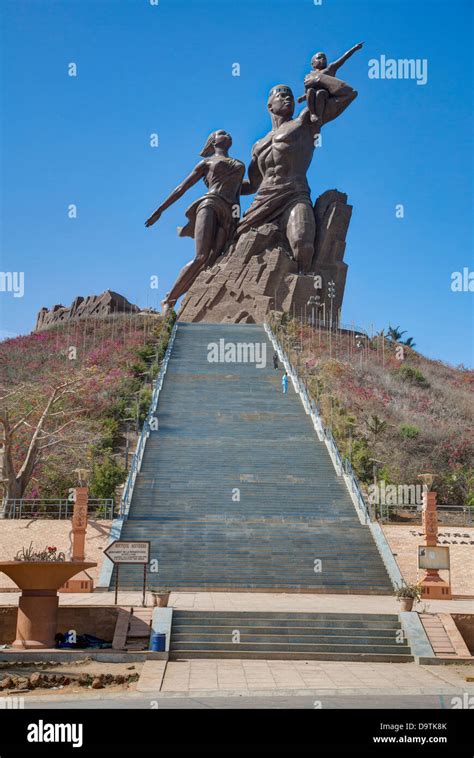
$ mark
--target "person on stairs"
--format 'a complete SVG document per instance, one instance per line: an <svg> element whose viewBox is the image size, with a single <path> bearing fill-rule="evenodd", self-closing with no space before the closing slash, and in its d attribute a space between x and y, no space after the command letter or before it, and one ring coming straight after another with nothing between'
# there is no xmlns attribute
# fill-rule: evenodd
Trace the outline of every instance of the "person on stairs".
<svg viewBox="0 0 474 758"><path fill-rule="evenodd" d="M285 370L284 376L283 374L282 380L283 394L287 394L288 392L289 379L288 376L287 372Z"/></svg>

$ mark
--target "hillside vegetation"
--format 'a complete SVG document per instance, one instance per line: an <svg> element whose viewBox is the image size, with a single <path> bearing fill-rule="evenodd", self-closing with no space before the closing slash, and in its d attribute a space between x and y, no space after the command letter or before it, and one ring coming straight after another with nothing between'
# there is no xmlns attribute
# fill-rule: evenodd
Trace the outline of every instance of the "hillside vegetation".
<svg viewBox="0 0 474 758"><path fill-rule="evenodd" d="M124 449L127 436L131 453L151 399L151 385L167 346L175 315L164 321L156 314L140 314L82 320L0 343L0 446L0 479L6 479L5 450L8 442L18 485L9 497L66 498L69 488L77 484L75 468L89 468L92 497L111 497L126 475ZM474 372L461 367L456 368L423 357L413 347L378 334L372 338L343 332L328 333L287 317L273 317L272 326L316 402L326 425L331 428L343 456L348 457L363 485L373 482L375 460L378 480L390 484L420 484L419 473L433 472L439 503L474 505L474 406L473 402ZM32 468L19 477L48 403L53 402L37 436ZM0 494L7 491L5 480L0 486Z"/></svg>
<svg viewBox="0 0 474 758"><path fill-rule="evenodd" d="M361 482L368 484L373 480L375 458L378 480L391 484L420 484L419 474L428 472L435 475L433 489L437 490L439 503L474 505L474 372L461 367L455 368L438 361L425 358L411 347L379 334L372 337L346 332L335 332L331 335L326 331L282 316L271 319L273 327L312 396L318 404L325 424L331 428L342 454L351 459L353 467Z"/></svg>
<svg viewBox="0 0 474 758"><path fill-rule="evenodd" d="M81 320L5 341L0 343L0 475L2 493L14 497L58 498L67 496L69 488L77 484L76 468L89 468L92 497L111 497L126 475L123 449L127 433L132 447L147 411L151 397L151 384L166 349L174 318L163 321L159 315L139 314Z"/></svg>

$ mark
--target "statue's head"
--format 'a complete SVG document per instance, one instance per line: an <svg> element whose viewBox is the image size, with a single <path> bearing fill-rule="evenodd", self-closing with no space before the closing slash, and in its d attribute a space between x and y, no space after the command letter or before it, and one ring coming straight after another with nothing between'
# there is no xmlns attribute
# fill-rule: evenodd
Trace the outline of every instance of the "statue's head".
<svg viewBox="0 0 474 758"><path fill-rule="evenodd" d="M318 52L311 58L311 65L314 70L321 70L326 68L328 64L326 54L323 52Z"/></svg>
<svg viewBox="0 0 474 758"><path fill-rule="evenodd" d="M218 130L210 134L203 149L199 154L203 157L208 157L213 156L217 147L218 147L225 151L229 150L232 145L232 138L230 134L224 130Z"/></svg>
<svg viewBox="0 0 474 758"><path fill-rule="evenodd" d="M292 118L295 108L295 101L293 93L290 87L286 85L275 85L270 91L267 105L273 121L273 116L278 116L283 117L284 120L289 120Z"/></svg>

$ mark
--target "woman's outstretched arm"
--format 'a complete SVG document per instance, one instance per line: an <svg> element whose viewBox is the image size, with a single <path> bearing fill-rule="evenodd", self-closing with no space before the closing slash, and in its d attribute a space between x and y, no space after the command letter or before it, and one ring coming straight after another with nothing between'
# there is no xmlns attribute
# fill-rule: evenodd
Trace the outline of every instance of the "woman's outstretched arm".
<svg viewBox="0 0 474 758"><path fill-rule="evenodd" d="M158 221L163 211L169 207L181 197L185 194L185 192L198 182L199 180L205 176L207 169L207 161L203 160L198 164L196 166L188 177L179 185L175 189L168 197L146 221L144 226L149 227Z"/></svg>

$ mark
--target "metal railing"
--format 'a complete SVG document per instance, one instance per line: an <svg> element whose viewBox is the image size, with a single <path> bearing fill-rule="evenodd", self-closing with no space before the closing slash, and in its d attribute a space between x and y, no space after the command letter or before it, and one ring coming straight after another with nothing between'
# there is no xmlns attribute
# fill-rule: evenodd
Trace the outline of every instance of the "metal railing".
<svg viewBox="0 0 474 758"><path fill-rule="evenodd" d="M74 506L74 501L67 499L55 499L24 498L20 499L9 499L5 501L3 514L5 518L12 519L68 519L72 518ZM113 520L114 516L114 502L113 498L108 498L104 499L88 499L88 514L90 518L109 520Z"/></svg>
<svg viewBox="0 0 474 758"><path fill-rule="evenodd" d="M367 523L375 520L375 515L370 503L367 502L362 491L357 477L348 458L344 458L343 462L344 472L350 486L352 492L358 503L358 505L364 515L366 522Z"/></svg>
<svg viewBox="0 0 474 758"><path fill-rule="evenodd" d="M155 381L150 406L140 434L135 452L132 459L121 499L119 513L119 518L127 519L136 479L141 467L147 439L154 425L159 396L163 383L170 357L178 326L177 321L173 327L169 340L165 355L161 364L159 373Z"/></svg>
<svg viewBox="0 0 474 758"><path fill-rule="evenodd" d="M321 327L327 330L338 331L342 331L355 334L359 334L367 338L368 336L367 330L354 324L347 324L339 321L335 318L333 318L332 325L329 317L327 319L321 318L314 318L313 320L311 313L307 313L306 323L315 328Z"/></svg>
<svg viewBox="0 0 474 758"><path fill-rule="evenodd" d="M325 440L336 470L339 476L343 475L348 489L353 494L366 523L368 523L374 519L374 514L363 495L357 478L348 459L343 459L330 428L325 426L318 405L309 395L306 383L301 381L297 373L268 322L264 322L264 327L280 358L291 377L304 405L311 415Z"/></svg>
<svg viewBox="0 0 474 758"><path fill-rule="evenodd" d="M386 524L399 524L403 523L407 524L418 525L422 524L422 504L383 504L375 504L371 507L377 512L379 523ZM437 504L436 508L438 524L442 524L446 527L458 527L463 526L470 527L474 526L474 506L442 504Z"/></svg>

